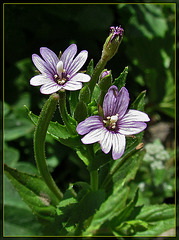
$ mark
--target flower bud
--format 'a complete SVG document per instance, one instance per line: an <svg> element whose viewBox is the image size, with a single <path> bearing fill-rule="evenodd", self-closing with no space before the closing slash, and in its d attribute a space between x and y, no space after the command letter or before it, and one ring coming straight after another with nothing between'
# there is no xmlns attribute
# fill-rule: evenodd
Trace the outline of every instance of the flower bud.
<svg viewBox="0 0 179 240"><path fill-rule="evenodd" d="M81 102L78 102L74 113L74 117L75 119L78 123L84 120L87 116L87 108L85 103L80 101Z"/></svg>
<svg viewBox="0 0 179 240"><path fill-rule="evenodd" d="M79 97L79 101L87 103L90 101L90 90L87 84L86 86L85 86L80 90Z"/></svg>
<svg viewBox="0 0 179 240"><path fill-rule="evenodd" d="M102 79L110 74L110 71L109 71L105 69L102 73L101 75L101 79Z"/></svg>
<svg viewBox="0 0 179 240"><path fill-rule="evenodd" d="M119 46L122 40L124 31L122 27L121 29L121 26L117 27L112 26L111 28L110 26L110 34L108 38L106 40L104 44L101 58L106 61L109 61L117 52Z"/></svg>
<svg viewBox="0 0 179 240"><path fill-rule="evenodd" d="M107 91L110 86L111 86L112 82L112 75L110 70L109 72L106 68L102 73L99 80L98 84L101 90L106 91Z"/></svg>

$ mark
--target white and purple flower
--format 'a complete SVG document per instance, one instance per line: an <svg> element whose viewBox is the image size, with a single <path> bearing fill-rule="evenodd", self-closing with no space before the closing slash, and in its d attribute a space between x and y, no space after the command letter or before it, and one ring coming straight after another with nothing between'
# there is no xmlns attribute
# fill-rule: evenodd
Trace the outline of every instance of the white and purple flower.
<svg viewBox="0 0 179 240"><path fill-rule="evenodd" d="M86 74L82 73L76 73L79 71L86 61L89 53L85 50L81 51L75 58L77 52L77 48L76 44L71 44L63 53L59 60L55 53L49 49L45 47L40 47L40 52L43 58L43 59L36 54L32 54L32 60L37 69L42 73L30 79L30 84L34 86L38 86L42 85L40 89L41 93L46 94L51 94L56 92L60 90L68 90L73 91L78 90L82 88L82 82L86 82L90 81L90 76Z"/></svg>
<svg viewBox="0 0 179 240"><path fill-rule="evenodd" d="M78 134L85 135L81 140L84 144L91 144L96 142L100 143L102 151L106 154L110 152L112 147L112 156L114 160L119 159L123 155L125 148L126 144L126 140L125 136L136 134L144 130L147 126L146 122L150 121L150 120L147 114L137 110L129 109L128 111L129 99L129 95L128 90L123 86L119 92L117 86L111 86L108 91L104 98L103 105L103 117L95 115L96 116L91 116L86 119L78 124L77 129Z"/></svg>

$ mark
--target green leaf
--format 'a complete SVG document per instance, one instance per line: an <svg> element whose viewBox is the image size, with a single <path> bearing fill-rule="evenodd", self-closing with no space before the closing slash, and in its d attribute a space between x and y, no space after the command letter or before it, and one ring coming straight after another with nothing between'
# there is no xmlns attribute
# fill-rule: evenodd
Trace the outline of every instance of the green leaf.
<svg viewBox="0 0 179 240"><path fill-rule="evenodd" d="M76 106L75 112L74 113L74 117L75 119L78 123L84 120L85 120L85 119L87 116L87 107L85 103L81 101L79 101Z"/></svg>
<svg viewBox="0 0 179 240"><path fill-rule="evenodd" d="M83 102L87 104L90 100L91 93L89 88L88 85L84 86L80 91L79 97L79 101Z"/></svg>
<svg viewBox="0 0 179 240"><path fill-rule="evenodd" d="M98 85L96 84L93 91L92 96L92 100L95 100L97 102L101 91Z"/></svg>
<svg viewBox="0 0 179 240"><path fill-rule="evenodd" d="M76 151L77 154L80 159L84 162L87 167L89 164L88 154L87 154L85 149L84 148L80 148L82 149Z"/></svg>
<svg viewBox="0 0 179 240"><path fill-rule="evenodd" d="M107 221L110 221L117 215L121 212L125 205L127 197L129 190L128 188L116 188L116 190L109 196L105 202L103 202L100 208L96 213L93 218L90 225L89 226L83 233L83 236L95 236L97 233L98 231L99 235L100 227L104 224L109 222Z"/></svg>
<svg viewBox="0 0 179 240"><path fill-rule="evenodd" d="M15 188L18 192L24 202L31 208L32 212L36 215L39 220L40 221L44 223L53 222L56 211L55 207L58 203L59 202L55 195L50 191L42 179L42 178L38 177L34 175L27 174L16 170L16 169L11 168L6 165L4 165L4 167L5 173Z"/></svg>
<svg viewBox="0 0 179 240"><path fill-rule="evenodd" d="M114 218L113 219L111 222L111 226L115 227L116 226L120 225L123 222L130 219L130 216L135 207L136 204L138 200L138 189L137 192L135 194L134 199L132 199L128 205L124 208L122 212Z"/></svg>
<svg viewBox="0 0 179 240"><path fill-rule="evenodd" d="M9 179L5 175L4 177L4 189L7 191L4 191L4 237L13 236L11 237L20 236L37 236L42 235L41 229L41 225L40 224L32 213L30 209L22 200L19 195L15 190Z"/></svg>
<svg viewBox="0 0 179 240"><path fill-rule="evenodd" d="M139 145L135 143L130 147L132 148L128 149L122 157L122 158L117 160L113 165L110 171L110 174L112 174L112 180L114 184L114 188L115 187L123 186L125 182L127 182L135 178L135 176L140 165L144 155L144 151L138 152L137 151L139 150L136 150L136 145Z"/></svg>
<svg viewBox="0 0 179 240"><path fill-rule="evenodd" d="M89 116L93 115L98 114L98 107L97 103L95 99L94 98L91 102L90 104L89 102L87 109L88 107L88 114Z"/></svg>
<svg viewBox="0 0 179 240"><path fill-rule="evenodd" d="M11 115L7 115L4 119L4 133L5 141L9 141L14 140L21 137L26 135L31 132L32 132L33 128L34 128L30 121L26 119L21 118L17 118L14 114L9 114Z"/></svg>
<svg viewBox="0 0 179 240"><path fill-rule="evenodd" d="M136 29L141 32L144 36L145 37L149 39L153 39L156 36L160 37L164 37L168 28L166 19L162 10L162 8L156 6L151 4L147 5L138 5L137 8L134 8L133 6L133 15L130 19L130 24ZM141 20L142 18L142 22L141 24Z"/></svg>
<svg viewBox="0 0 179 240"><path fill-rule="evenodd" d="M71 136L67 130L66 126L62 125L57 122L53 122L51 121L49 125L47 133L53 137L55 139L61 143L67 146L72 148L76 148L82 145L81 141L81 137L77 135L73 136ZM34 124L36 125L38 120L38 116L34 114L25 106L27 110L28 114L28 115Z"/></svg>
<svg viewBox="0 0 179 240"><path fill-rule="evenodd" d="M139 220L147 222L149 226L148 230L145 231L140 233L139 232L134 235L135 236L149 236L154 237L152 236L157 236L168 230L172 228L175 228L175 206L173 205L161 204L163 205L158 205L144 206L141 211L139 215L136 218L136 220Z"/></svg>
<svg viewBox="0 0 179 240"><path fill-rule="evenodd" d="M131 105L130 107L131 109L135 109L141 111L145 110L144 109L145 101L146 91L142 91Z"/></svg>
<svg viewBox="0 0 179 240"><path fill-rule="evenodd" d="M111 228L113 229L113 234L114 232L115 236L117 231L117 234L123 236L127 236L132 235L136 233L136 231L143 231L147 229L148 225L147 223L139 220L132 220L135 219L137 215L139 215L140 212L143 206L140 206L136 207L136 204L138 200L138 189L134 197L134 199L132 199L128 205L124 208L122 212L114 218L113 219L110 224L111 224Z"/></svg>
<svg viewBox="0 0 179 240"><path fill-rule="evenodd" d="M76 91L70 91L69 102L70 110L72 118L73 116L74 118L74 114L76 107L76 106L79 101L79 96L80 90Z"/></svg>
<svg viewBox="0 0 179 240"><path fill-rule="evenodd" d="M60 124L57 122L52 122L51 120L50 125L48 129L48 133L52 136L54 136L54 138L58 139L59 137L65 139L66 139L71 136L70 135L67 130L65 126ZM24 107L27 109L28 115L32 122L36 125L39 117L31 112L27 107L27 106Z"/></svg>
<svg viewBox="0 0 179 240"><path fill-rule="evenodd" d="M91 59L87 67L86 74L87 74L91 76L92 76L94 69L94 63L93 59Z"/></svg>
<svg viewBox="0 0 179 240"><path fill-rule="evenodd" d="M79 236L80 235L83 228L84 228L84 224L87 224L90 220L90 219L93 215L97 211L104 200L105 197L105 193L103 189L94 192L90 191L88 191L82 196L80 193L80 198L74 198L73 196L66 192L64 195L64 199L59 203L57 211L59 220L62 224L63 228L62 226L61 232L68 232L68 235L75 235ZM86 187L85 185L85 189L87 189Z"/></svg>
<svg viewBox="0 0 179 240"><path fill-rule="evenodd" d="M18 161L20 156L20 154L18 150L14 148L10 147L7 145L5 145L4 148L4 162L8 165L12 167L14 167Z"/></svg>
<svg viewBox="0 0 179 240"><path fill-rule="evenodd" d="M171 71L167 69L166 72L167 76L167 80L165 86L165 94L160 104L159 105L160 111L161 111L169 116L173 118L175 118L175 107L176 109L175 99L176 93L174 81Z"/></svg>
<svg viewBox="0 0 179 240"><path fill-rule="evenodd" d="M79 148L78 148L76 152L79 157L85 164L86 165L88 166L90 162L93 162L94 161L94 157L92 151L92 146L90 145L83 145Z"/></svg>
<svg viewBox="0 0 179 240"><path fill-rule="evenodd" d="M128 73L128 66L126 67L125 68L118 78L116 78L113 84L118 87L118 91L119 90L123 87L125 86L126 80Z"/></svg>
<svg viewBox="0 0 179 240"><path fill-rule="evenodd" d="M113 231L114 235L119 237L120 236L132 236L137 232L142 232L147 230L148 228L148 223L145 222L140 220L132 220L130 221L126 221L121 224L120 229L117 228Z"/></svg>

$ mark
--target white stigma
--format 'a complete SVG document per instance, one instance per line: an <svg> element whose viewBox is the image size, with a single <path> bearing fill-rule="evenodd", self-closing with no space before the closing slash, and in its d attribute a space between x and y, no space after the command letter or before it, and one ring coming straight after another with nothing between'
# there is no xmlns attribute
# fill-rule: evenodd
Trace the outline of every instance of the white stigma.
<svg viewBox="0 0 179 240"><path fill-rule="evenodd" d="M118 114L115 115L110 117L110 123L112 123L112 124L117 122L118 120Z"/></svg>
<svg viewBox="0 0 179 240"><path fill-rule="evenodd" d="M57 67L57 71L59 78L62 78L62 72L64 72L63 66L63 62L61 61L60 60L57 64L56 69Z"/></svg>

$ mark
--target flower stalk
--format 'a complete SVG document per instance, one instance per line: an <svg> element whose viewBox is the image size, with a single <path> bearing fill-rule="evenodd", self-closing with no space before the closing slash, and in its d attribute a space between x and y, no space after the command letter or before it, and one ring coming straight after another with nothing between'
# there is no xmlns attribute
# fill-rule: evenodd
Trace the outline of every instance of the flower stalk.
<svg viewBox="0 0 179 240"><path fill-rule="evenodd" d="M101 73L109 60L117 53L118 49L123 37L123 34L124 30L120 27L111 27L110 30L110 34L107 38L104 44L102 52L101 58L97 64L95 68L88 86L91 92L92 93L96 84L99 79Z"/></svg>
<svg viewBox="0 0 179 240"><path fill-rule="evenodd" d="M96 84L98 80L100 75L104 68L107 63L107 61L108 60L104 59L101 58L97 64L95 68L90 81L88 87L89 85L90 92L92 93Z"/></svg>
<svg viewBox="0 0 179 240"><path fill-rule="evenodd" d="M57 186L49 172L46 161L45 152L45 140L48 127L51 119L55 111L57 103L59 99L59 95L55 93L51 95L45 104L39 116L34 135L34 151L37 167L42 177L49 188L57 197L60 201L63 197L63 194Z"/></svg>
<svg viewBox="0 0 179 240"><path fill-rule="evenodd" d="M73 135L74 134L76 134L76 131L74 129L74 121L72 124L72 119L68 113L66 105L66 92L64 91L60 91L59 94L59 110L63 121L66 126L67 129L69 133Z"/></svg>

